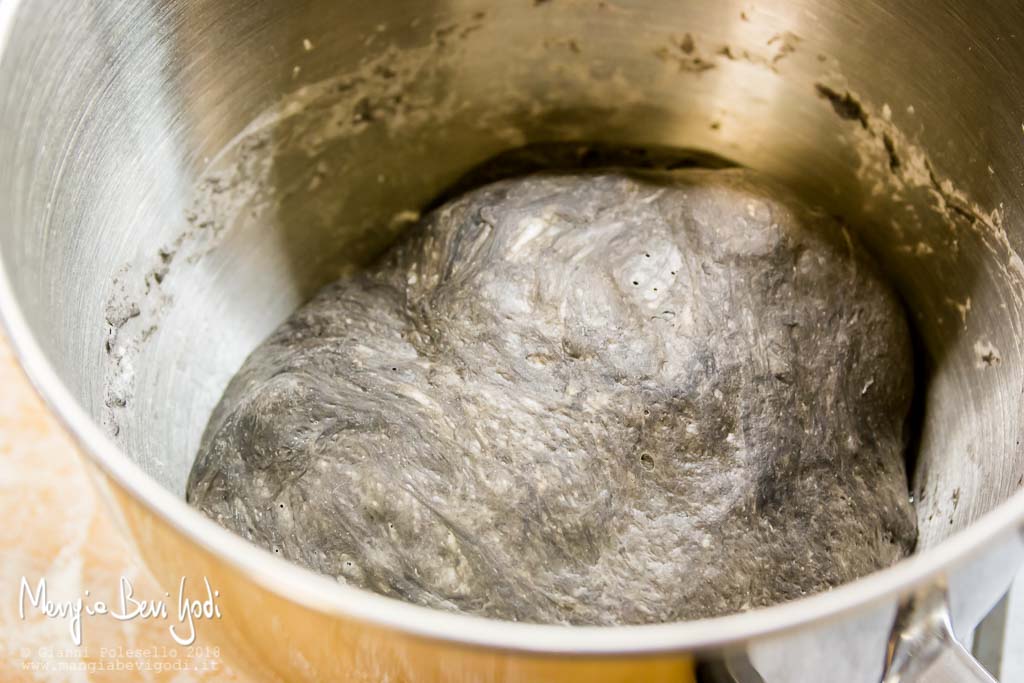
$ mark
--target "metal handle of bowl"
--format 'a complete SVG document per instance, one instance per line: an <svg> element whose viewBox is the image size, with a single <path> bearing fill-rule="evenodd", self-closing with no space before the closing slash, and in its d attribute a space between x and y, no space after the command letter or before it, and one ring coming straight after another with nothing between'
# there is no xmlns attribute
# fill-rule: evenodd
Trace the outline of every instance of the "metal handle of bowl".
<svg viewBox="0 0 1024 683"><path fill-rule="evenodd" d="M946 588L942 586L929 588L913 596L901 611L890 646L890 657L883 683L996 683L995 679L978 663L967 649L957 640L952 627Z"/></svg>

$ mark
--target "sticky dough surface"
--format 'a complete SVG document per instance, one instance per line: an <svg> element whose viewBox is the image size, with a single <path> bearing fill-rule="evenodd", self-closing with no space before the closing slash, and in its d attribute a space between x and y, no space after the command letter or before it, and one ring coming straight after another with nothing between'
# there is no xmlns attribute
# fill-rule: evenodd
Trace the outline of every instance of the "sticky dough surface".
<svg viewBox="0 0 1024 683"><path fill-rule="evenodd" d="M495 183L461 196L429 214L374 267L328 286L262 343L234 378L210 421L187 488L190 502L223 525L280 555L359 587L428 606L521 621L582 624L647 623L718 615L800 597L885 567L911 550L916 535L902 455L912 380L910 343L901 307L844 227L751 172L735 170L542 174Z"/></svg>

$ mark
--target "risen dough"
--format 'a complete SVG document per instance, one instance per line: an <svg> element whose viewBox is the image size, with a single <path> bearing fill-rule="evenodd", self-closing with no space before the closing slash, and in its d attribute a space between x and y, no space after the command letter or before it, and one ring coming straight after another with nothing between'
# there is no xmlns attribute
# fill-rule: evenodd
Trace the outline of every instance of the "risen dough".
<svg viewBox="0 0 1024 683"><path fill-rule="evenodd" d="M374 268L326 287L257 349L234 378L210 421L188 485L189 501L222 524L276 553L350 584L423 605L515 620L581 624L645 623L711 616L787 600L840 584L892 563L912 548L915 530L903 462L904 429L912 388L911 352L902 308L842 226L751 172L740 170L540 174L495 183L450 202L430 214Z"/></svg>

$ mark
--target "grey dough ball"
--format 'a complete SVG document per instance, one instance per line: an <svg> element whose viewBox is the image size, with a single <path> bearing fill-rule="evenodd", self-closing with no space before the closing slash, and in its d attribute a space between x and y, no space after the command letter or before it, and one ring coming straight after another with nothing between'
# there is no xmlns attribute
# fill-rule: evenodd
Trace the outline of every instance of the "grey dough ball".
<svg viewBox="0 0 1024 683"><path fill-rule="evenodd" d="M244 363L212 415L188 484L188 500L211 518L275 553L349 584L425 606L518 621L598 625L661 622L719 615L798 598L884 568L912 550L916 534L903 457L913 372L908 327L898 300L842 225L749 170L649 172L611 170L587 173L543 173L477 188L430 213L371 269L328 286L275 331Z"/></svg>

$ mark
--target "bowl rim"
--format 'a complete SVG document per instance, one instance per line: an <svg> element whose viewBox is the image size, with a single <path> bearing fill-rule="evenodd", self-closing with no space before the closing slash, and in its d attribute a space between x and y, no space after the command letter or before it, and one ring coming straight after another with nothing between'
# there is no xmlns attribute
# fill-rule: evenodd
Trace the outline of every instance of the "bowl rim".
<svg viewBox="0 0 1024 683"><path fill-rule="evenodd" d="M980 555L1015 532L1024 533L1024 489L1017 492L969 525L930 549L912 555L890 567L830 590L786 603L726 616L681 622L623 626L573 626L520 623L454 613L423 607L349 586L285 560L216 524L158 483L122 452L72 395L46 357L17 302L0 247L0 321L16 358L36 391L82 453L135 502L187 540L226 563L265 590L312 611L440 641L504 651L570 655L631 655L697 651L777 636L895 604L902 597L929 584L940 584L948 572ZM19 11L25 3L21 0L0 1L0 66Z"/></svg>

